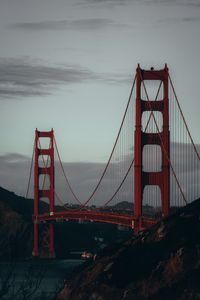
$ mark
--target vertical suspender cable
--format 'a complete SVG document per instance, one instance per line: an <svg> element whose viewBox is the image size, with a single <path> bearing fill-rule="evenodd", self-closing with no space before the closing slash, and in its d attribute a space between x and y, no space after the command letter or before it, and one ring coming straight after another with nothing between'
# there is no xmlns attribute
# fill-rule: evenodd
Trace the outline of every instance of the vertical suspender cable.
<svg viewBox="0 0 200 300"><path fill-rule="evenodd" d="M91 194L87 200L82 205L83 208L92 198L96 192L106 172L111 160L113 154L117 143L122 129L127 112L132 96L132 94L134 89L136 78L136 74L132 85L131 90L128 101L123 117L118 133L112 150L108 161L102 174L99 181Z"/></svg>
<svg viewBox="0 0 200 300"><path fill-rule="evenodd" d="M179 189L180 190L184 200L187 205L187 201L184 194L180 184L179 182L176 174L169 158L167 154L167 152L165 148L164 144L162 140L161 134L159 133L159 129L157 123L152 109L150 100L149 99L145 84L144 85L144 80L142 79L142 75L140 70L140 74L141 78L144 88L148 101L149 104L152 112L153 114L153 118L156 126L157 132L163 148L164 153L168 162L169 163L172 170L174 176L178 185Z"/></svg>
<svg viewBox="0 0 200 300"><path fill-rule="evenodd" d="M58 149L57 142L56 144L55 135L54 137L54 141L56 149L56 151L58 155L60 165L64 175L64 177L69 188L73 196L77 202L81 205L82 205L82 204L76 195L71 186L65 172L61 159Z"/></svg>
<svg viewBox="0 0 200 300"><path fill-rule="evenodd" d="M199 160L200 160L200 156L198 152L197 148L192 137L188 126L183 113L179 103L178 98L176 94L175 89L172 82L170 75L169 76L170 84L171 84L174 95L178 106L180 112L183 119L183 121L185 125L189 136L192 144L194 148L196 154Z"/></svg>
<svg viewBox="0 0 200 300"><path fill-rule="evenodd" d="M111 202L121 188L127 177L133 165L134 161L134 159L133 159L124 177L122 181L112 196L112 197L109 198L106 203L102 206L103 208ZM146 132L150 121L151 116L153 115L153 111L151 110L150 116L148 117L148 121L145 127L144 132ZM161 86L161 82L158 89L155 100L156 102L157 100Z"/></svg>

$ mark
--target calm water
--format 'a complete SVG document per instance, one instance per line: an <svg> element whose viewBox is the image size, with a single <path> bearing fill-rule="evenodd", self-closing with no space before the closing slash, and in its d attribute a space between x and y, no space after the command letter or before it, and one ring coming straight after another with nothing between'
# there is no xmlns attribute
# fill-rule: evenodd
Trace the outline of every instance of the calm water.
<svg viewBox="0 0 200 300"><path fill-rule="evenodd" d="M7 262L0 262L0 299L29 300L49 299L50 300L54 298L55 294L63 285L65 277L68 274L77 266L84 262L82 260L74 259L68 259L64 260L60 260L30 261L25 261L9 263Z"/></svg>

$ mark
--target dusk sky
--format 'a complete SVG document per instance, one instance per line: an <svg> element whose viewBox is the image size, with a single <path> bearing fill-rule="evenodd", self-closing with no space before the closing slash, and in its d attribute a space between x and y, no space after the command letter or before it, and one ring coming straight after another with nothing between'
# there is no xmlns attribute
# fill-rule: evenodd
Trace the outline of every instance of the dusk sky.
<svg viewBox="0 0 200 300"><path fill-rule="evenodd" d="M0 38L1 42L0 53L0 138L1 142L0 157L3 167L8 162L21 160L31 156L35 129L44 130L54 129L61 156L64 162L94 162L103 163L107 161L119 128L138 62L143 69L152 67L161 68L167 63L183 110L196 143L200 143L199 120L200 98L199 94L200 46L200 0L55 0L0 0ZM6 187L12 188L5 177L10 175L5 169L1 169L0 179Z"/></svg>

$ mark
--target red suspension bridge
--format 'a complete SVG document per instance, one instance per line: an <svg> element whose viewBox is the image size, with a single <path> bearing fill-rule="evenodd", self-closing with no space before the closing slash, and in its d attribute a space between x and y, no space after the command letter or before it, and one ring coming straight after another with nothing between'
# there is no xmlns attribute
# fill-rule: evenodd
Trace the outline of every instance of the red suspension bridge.
<svg viewBox="0 0 200 300"><path fill-rule="evenodd" d="M104 168L98 181L87 199L82 200L74 190L67 175L59 153L53 130L46 132L36 130L33 155L27 191L28 197L34 160L34 213L33 217L34 227L34 237L33 256L39 256L42 248L46 247L49 257L53 257L55 253L54 248L54 223L58 221L79 220L101 222L116 224L132 228L136 234L141 230L155 223L162 218L168 216L171 211L194 200L200 195L198 166L200 158L197 147L193 140L182 111L166 64L163 70L142 70L138 64L126 107L116 139L107 163ZM49 205L49 212L39 212L39 203L41 199L46 199ZM132 209L124 211L117 209L117 204L124 201L132 204ZM67 192L63 201L56 187L61 185L62 180ZM41 226L46 226L46 235L42 239L39 233ZM44 139L48 141L48 147L41 146ZM56 175L62 173L62 178ZM69 202L77 205L70 205Z"/></svg>

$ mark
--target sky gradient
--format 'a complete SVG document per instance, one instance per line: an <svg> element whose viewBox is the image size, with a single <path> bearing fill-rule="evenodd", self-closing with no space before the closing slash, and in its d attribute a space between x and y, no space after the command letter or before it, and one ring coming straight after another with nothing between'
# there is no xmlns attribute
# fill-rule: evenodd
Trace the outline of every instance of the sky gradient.
<svg viewBox="0 0 200 300"><path fill-rule="evenodd" d="M140 63L142 68L162 68L167 63L188 124L196 143L200 143L199 126L199 104L200 34L200 2L195 0L58 0L0 0L0 38L1 42L0 53L0 138L1 142L0 157L3 162L15 155L15 162L31 156L35 129L44 130L54 129L62 160L71 163L103 163L107 161L119 127L129 94L137 63ZM6 175L13 183L13 189L16 190L15 178L11 179L9 172L2 169L1 177L5 183Z"/></svg>

